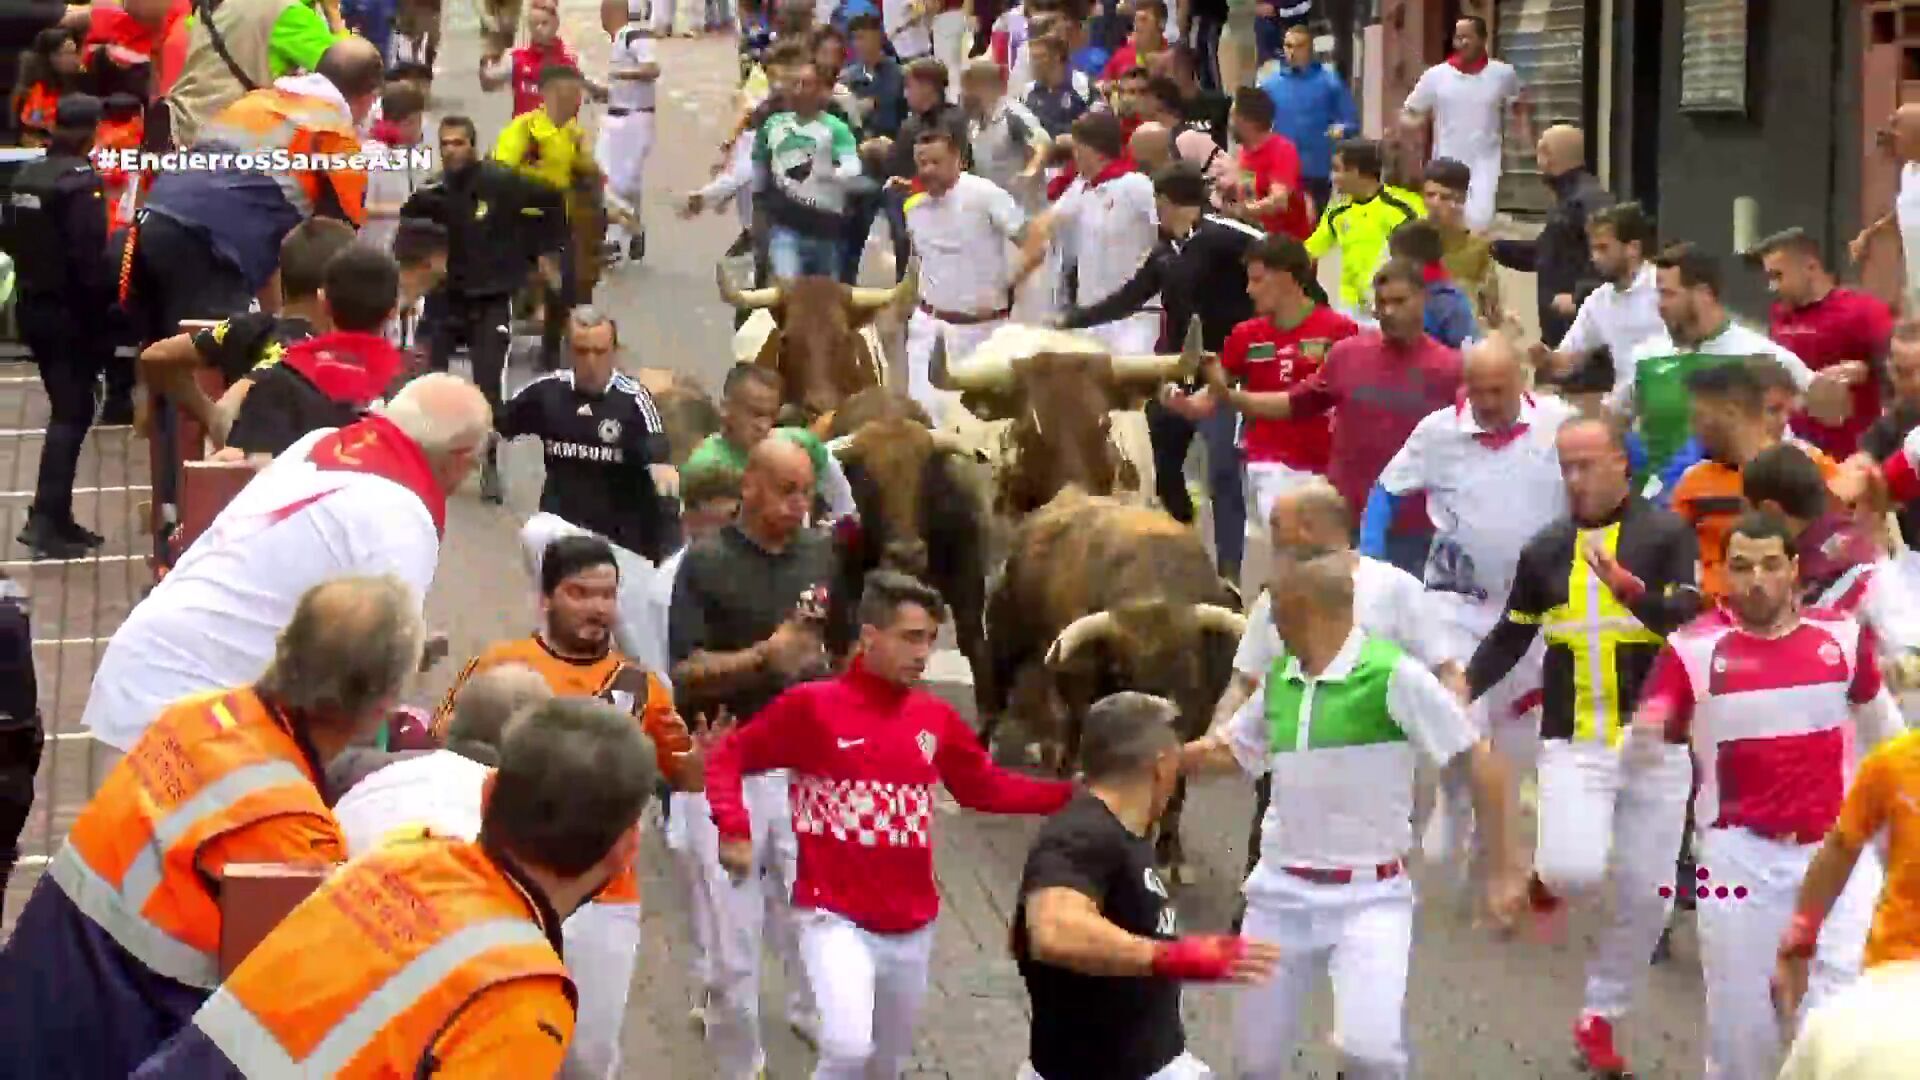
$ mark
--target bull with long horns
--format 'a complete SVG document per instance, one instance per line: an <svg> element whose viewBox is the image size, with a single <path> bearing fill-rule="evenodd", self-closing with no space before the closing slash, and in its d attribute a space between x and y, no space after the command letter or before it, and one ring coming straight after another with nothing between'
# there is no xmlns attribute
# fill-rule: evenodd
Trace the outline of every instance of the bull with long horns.
<svg viewBox="0 0 1920 1080"><path fill-rule="evenodd" d="M740 312L766 312L767 318L750 318L740 331L741 337L758 341L752 361L780 372L784 386L782 424L813 426L853 394L886 383L886 350L874 322L884 312L900 310L918 295L918 269L915 263L893 288L853 287L826 276L805 276L779 281L767 288L741 289L730 280L724 264L716 269L720 297Z"/></svg>

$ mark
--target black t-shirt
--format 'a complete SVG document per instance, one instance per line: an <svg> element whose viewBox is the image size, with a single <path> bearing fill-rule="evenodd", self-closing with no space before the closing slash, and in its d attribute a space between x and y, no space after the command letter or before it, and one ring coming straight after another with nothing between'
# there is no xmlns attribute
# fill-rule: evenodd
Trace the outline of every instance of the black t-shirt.
<svg viewBox="0 0 1920 1080"><path fill-rule="evenodd" d="M228 385L238 383L258 366L277 364L287 346L316 336L316 329L303 318L259 312L237 315L209 329L197 331L191 340L203 362L218 369Z"/></svg>
<svg viewBox="0 0 1920 1080"><path fill-rule="evenodd" d="M1178 981L1153 977L1107 977L1082 975L1029 958L1025 900L1037 890L1066 887L1094 899L1106 920L1135 935L1171 940L1178 935L1177 912L1156 870L1152 841L1131 832L1098 797L1083 791L1043 825L1027 858L1012 926L1015 957L1032 1003L1029 1060L1043 1080L1146 1080L1185 1051Z"/></svg>
<svg viewBox="0 0 1920 1080"><path fill-rule="evenodd" d="M733 524L690 547L683 556L674 587L669 616L670 653L674 664L685 660L696 650L719 653L745 650L768 638L795 610L809 590L817 607L825 610L836 557L830 537L819 530L800 530L780 553L766 551ZM682 713L692 716L724 704L735 718L746 721L792 683L765 669L741 690L719 701L677 687Z"/></svg>
<svg viewBox="0 0 1920 1080"><path fill-rule="evenodd" d="M334 400L289 365L273 364L258 369L250 375L253 385L242 402L228 436L227 445L252 454L263 453L277 456L310 432L344 426L360 418L362 411L356 404Z"/></svg>
<svg viewBox="0 0 1920 1080"><path fill-rule="evenodd" d="M1861 437L1861 449L1882 463L1900 451L1907 433L1920 424L1920 407L1896 403L1887 413L1875 421ZM1896 507L1895 513L1903 538L1909 547L1920 547L1920 503L1907 503Z"/></svg>
<svg viewBox="0 0 1920 1080"><path fill-rule="evenodd" d="M1231 100L1226 95L1208 91L1203 89L1185 102L1183 110L1184 128L1200 131L1210 136L1223 151L1228 147Z"/></svg>
<svg viewBox="0 0 1920 1080"><path fill-rule="evenodd" d="M539 508L657 562L679 544L678 502L659 496L646 466L669 463L670 454L663 420L650 394L630 377L616 372L606 388L595 395L576 388L571 370L564 370L533 380L503 406L495 424L503 438L530 436L542 439L546 472Z"/></svg>

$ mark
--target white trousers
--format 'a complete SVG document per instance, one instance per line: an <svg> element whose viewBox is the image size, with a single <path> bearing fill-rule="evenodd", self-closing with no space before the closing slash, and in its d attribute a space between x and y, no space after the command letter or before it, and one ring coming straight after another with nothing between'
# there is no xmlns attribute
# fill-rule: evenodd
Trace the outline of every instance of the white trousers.
<svg viewBox="0 0 1920 1080"><path fill-rule="evenodd" d="M971 45L973 20L965 11L941 11L930 20L933 43L933 57L944 65L949 75L947 90L948 101L959 103L960 74L967 60L967 54Z"/></svg>
<svg viewBox="0 0 1920 1080"><path fill-rule="evenodd" d="M800 946L820 1017L819 1057L813 1080L897 1080L912 1056L916 1023L925 996L934 932L932 924L902 935L869 932L838 915L822 910L799 912Z"/></svg>
<svg viewBox="0 0 1920 1080"><path fill-rule="evenodd" d="M1247 937L1279 946L1282 956L1268 980L1239 989L1235 1005L1234 1032L1236 1076L1244 1080L1281 1080L1292 1075L1302 1011L1323 971L1331 978L1334 1002L1334 1039L1342 1058L1342 1074L1354 1080L1400 1080L1408 1075L1408 1055L1404 1032L1405 995L1415 908L1413 885L1404 873L1386 881L1343 884L1319 884L1283 874L1270 875L1275 885L1248 896L1242 931Z"/></svg>
<svg viewBox="0 0 1920 1080"><path fill-rule="evenodd" d="M750 815L754 860L751 872L742 883L727 882L719 904L717 974L719 1001L709 1009L708 1036L722 1080L749 1080L764 1061L759 1018L759 982L763 935L785 967L788 990L787 1012L790 1022L809 1023L813 1014L812 997L801 960L791 899L797 866L797 849L788 799L788 773L780 771L747 776L743 782L743 794Z"/></svg>
<svg viewBox="0 0 1920 1080"><path fill-rule="evenodd" d="M729 885L727 874L718 861L718 833L704 792L675 792L671 795L665 839L687 899L693 933L691 945L690 974L699 1005L717 990L721 899Z"/></svg>
<svg viewBox="0 0 1920 1080"><path fill-rule="evenodd" d="M916 307L908 321L906 343L909 397L926 409L935 425L939 425L954 394L936 389L931 382L930 367L936 342L944 336L949 366L958 364L1007 322L1002 319L971 325L958 325L944 321Z"/></svg>
<svg viewBox="0 0 1920 1080"><path fill-rule="evenodd" d="M1088 328L1085 332L1103 343L1113 355L1143 355L1156 353L1162 315L1160 311L1142 311L1128 317Z"/></svg>
<svg viewBox="0 0 1920 1080"><path fill-rule="evenodd" d="M1244 467L1248 492L1247 504L1253 516L1251 520L1264 524L1269 522L1273 505L1281 496L1318 478L1318 474L1296 469L1277 462L1247 462Z"/></svg>
<svg viewBox="0 0 1920 1080"><path fill-rule="evenodd" d="M1470 171L1470 183L1464 215L1466 226L1477 233L1490 227L1494 218L1498 186L1503 166L1500 156L1495 155L1485 158L1466 161Z"/></svg>
<svg viewBox="0 0 1920 1080"><path fill-rule="evenodd" d="M1662 744L1651 763L1631 763L1626 751L1591 742L1551 739L1542 741L1538 767L1539 800L1534 872L1548 890L1563 897L1591 893L1607 885L1610 919L1597 936L1588 963L1583 1011L1615 1020L1626 1014L1645 981L1651 957L1671 912L1672 899L1660 891L1674 882L1692 779L1692 765L1686 746ZM1770 966L1773 948L1764 948Z"/></svg>
<svg viewBox="0 0 1920 1080"><path fill-rule="evenodd" d="M602 118L594 154L606 175L606 192L609 198L640 220L646 162L653 144L655 114L651 112L633 112L618 116L608 115ZM628 232L622 225L610 224L609 240L623 242Z"/></svg>
<svg viewBox="0 0 1920 1080"><path fill-rule="evenodd" d="M1144 1080L1215 1080L1217 1074L1204 1062L1190 1053L1184 1053ZM1016 1076L1016 1080L1046 1080L1033 1067L1031 1062L1024 1062Z"/></svg>
<svg viewBox="0 0 1920 1080"><path fill-rule="evenodd" d="M1705 1080L1770 1080L1775 1077L1802 1018L1858 978L1873 909L1883 882L1882 864L1873 846L1864 851L1840 897L1822 927L1802 1008L1792 1030L1783 1031L1771 1003L1770 986L1779 940L1793 917L1801 881L1818 847L1766 839L1741 829L1708 828L1701 832L1697 861L1710 895L1695 899L1706 995L1707 1050ZM1746 890L1744 896L1719 896L1721 888Z"/></svg>
<svg viewBox="0 0 1920 1080"><path fill-rule="evenodd" d="M640 943L642 910L639 903L612 904L589 901L568 918L562 926L566 965L579 995L575 1027L561 1075L566 1080L610 1080L620 1074L622 1029Z"/></svg>

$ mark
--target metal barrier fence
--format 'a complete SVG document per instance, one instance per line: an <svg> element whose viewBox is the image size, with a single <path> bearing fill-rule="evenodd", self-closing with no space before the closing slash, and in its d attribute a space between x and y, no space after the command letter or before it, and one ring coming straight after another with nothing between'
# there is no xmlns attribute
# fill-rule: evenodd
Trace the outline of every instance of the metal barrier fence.
<svg viewBox="0 0 1920 1080"><path fill-rule="evenodd" d="M152 583L149 447L129 426L93 427L83 448L75 488L74 517L106 538L104 545L88 558L34 561L14 539L24 525L34 493L49 407L34 364L19 360L0 361L0 487L0 542L5 545L0 567L25 591L31 604L34 659L47 741L36 779L35 801L19 844L22 856L7 886L6 916L13 919L79 810L97 787L116 752L96 742L80 723L93 675L108 639Z"/></svg>

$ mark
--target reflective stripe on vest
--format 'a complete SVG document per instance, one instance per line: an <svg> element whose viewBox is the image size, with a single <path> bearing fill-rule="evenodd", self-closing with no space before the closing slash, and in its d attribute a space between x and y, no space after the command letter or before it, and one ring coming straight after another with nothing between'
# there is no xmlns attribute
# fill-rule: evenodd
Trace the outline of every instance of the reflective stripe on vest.
<svg viewBox="0 0 1920 1080"><path fill-rule="evenodd" d="M1598 537L1608 555L1617 557L1621 525L1617 522L1603 528L1578 531L1568 577L1566 602L1548 611L1540 622L1549 644L1565 647L1573 665L1572 739L1576 741L1602 741L1616 748L1625 736L1634 702L1622 700L1619 682L1618 649L1625 645L1661 645L1665 639L1648 629L1600 579L1582 553L1592 538Z"/></svg>
<svg viewBox="0 0 1920 1080"><path fill-rule="evenodd" d="M203 788L154 823L152 834L125 870L117 887L94 869L71 843L64 845L48 871L76 906L130 953L155 972L192 986L211 988L219 983L217 959L177 940L142 914L164 879L166 857L173 847L199 824L259 792L289 784L309 784L306 774L292 762L275 760L238 768ZM214 707L228 726L234 722L222 701Z"/></svg>
<svg viewBox="0 0 1920 1080"><path fill-rule="evenodd" d="M409 962L334 1025L303 1060L295 1061L275 1035L226 988L219 989L197 1013L193 1024L223 1052L241 1074L251 1077L331 1077L342 1071L375 1037L460 968L496 948L547 945L547 938L538 925L524 918L501 918L470 925L439 941Z"/></svg>
<svg viewBox="0 0 1920 1080"><path fill-rule="evenodd" d="M242 153L269 153L275 151L312 152L310 133L321 130L351 132L337 122L338 111L311 98L275 90L264 90L248 95L219 113L202 128L198 139L211 143L218 143ZM262 170L276 182L289 202L304 217L314 214L314 200L305 182L312 174L306 170Z"/></svg>

